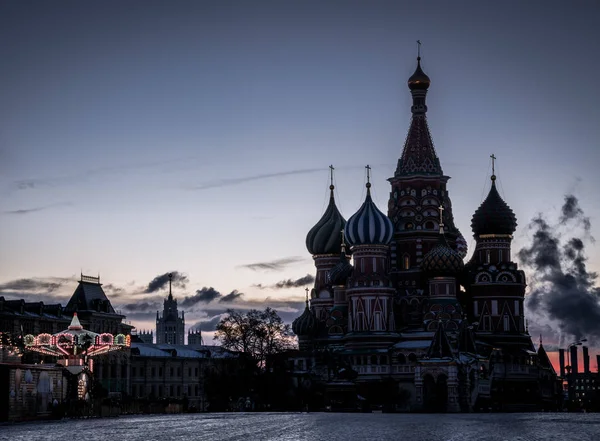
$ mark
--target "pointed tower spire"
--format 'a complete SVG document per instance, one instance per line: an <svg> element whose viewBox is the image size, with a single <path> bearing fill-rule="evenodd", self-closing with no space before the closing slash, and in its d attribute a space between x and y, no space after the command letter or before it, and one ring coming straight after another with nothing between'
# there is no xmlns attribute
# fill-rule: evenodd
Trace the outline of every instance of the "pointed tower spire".
<svg viewBox="0 0 600 441"><path fill-rule="evenodd" d="M173 300L172 291L172 280L173 274L171 273L168 274L169 280L169 294L168 298L169 300Z"/></svg>
<svg viewBox="0 0 600 441"><path fill-rule="evenodd" d="M431 82L429 78L423 71L421 67L421 43L418 39L418 49L417 66L415 71L408 81L408 85L413 99L413 104L411 110L413 116L402 154L395 173L395 177L411 175L428 175L443 176L443 172L435 150L429 129L427 124L426 115L427 110L426 101L427 92Z"/></svg>

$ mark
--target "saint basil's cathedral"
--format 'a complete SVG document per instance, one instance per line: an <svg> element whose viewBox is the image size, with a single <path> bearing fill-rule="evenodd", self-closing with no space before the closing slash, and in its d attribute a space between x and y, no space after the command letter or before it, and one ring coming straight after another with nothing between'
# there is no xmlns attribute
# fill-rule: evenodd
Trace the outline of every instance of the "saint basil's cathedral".
<svg viewBox="0 0 600 441"><path fill-rule="evenodd" d="M469 411L481 409L553 408L560 390L554 371L542 344L536 352L526 325L523 306L526 283L524 272L511 260L511 243L517 224L515 214L497 192L494 171L489 194L473 215L471 225L476 244L472 255L466 264L467 244L454 222L447 182L428 127L426 97L430 84L418 56L416 70L407 82L413 99L411 123L403 150L393 177L389 178L391 189L386 216L371 199L368 165L366 198L360 209L346 221L336 206L332 178L330 201L323 216L308 233L305 241L316 267L315 282L304 311L291 325L299 340L299 350L295 357L296 371L321 381L331 402L348 403L356 399L398 410L433 411Z"/></svg>

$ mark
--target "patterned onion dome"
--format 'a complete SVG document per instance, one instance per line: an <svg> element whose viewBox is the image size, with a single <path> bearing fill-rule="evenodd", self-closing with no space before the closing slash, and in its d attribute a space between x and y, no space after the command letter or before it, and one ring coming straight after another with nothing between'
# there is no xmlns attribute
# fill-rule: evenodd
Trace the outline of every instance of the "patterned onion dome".
<svg viewBox="0 0 600 441"><path fill-rule="evenodd" d="M391 220L377 208L371 197L370 190L371 183L367 183L367 193L366 200L356 213L346 222L345 235L349 243L354 246L359 245L387 245L391 241L394 229Z"/></svg>
<svg viewBox="0 0 600 441"><path fill-rule="evenodd" d="M306 306L304 311L302 315L296 318L292 323L292 330L297 336L310 337L314 336L318 333L318 329L319 323L316 317L310 310L308 305L308 301L306 301Z"/></svg>
<svg viewBox="0 0 600 441"><path fill-rule="evenodd" d="M421 58L419 56L417 59L418 63L415 71L408 81L408 86L410 90L426 90L430 87L431 82L430 78L424 73L421 67L420 62Z"/></svg>
<svg viewBox="0 0 600 441"><path fill-rule="evenodd" d="M328 282L332 285L344 285L353 272L354 267L350 263L345 255L345 252L342 252L340 256L340 261L328 272L327 277Z"/></svg>
<svg viewBox="0 0 600 441"><path fill-rule="evenodd" d="M464 237L460 231L458 231L458 236L456 240L456 250L460 257L464 259L468 253L468 246L467 242Z"/></svg>
<svg viewBox="0 0 600 441"><path fill-rule="evenodd" d="M439 275L455 275L461 272L464 268L464 263L459 253L451 249L446 240L443 234L440 234L438 242L424 257L421 263L421 268L427 273Z"/></svg>
<svg viewBox="0 0 600 441"><path fill-rule="evenodd" d="M511 209L501 197L498 192L495 184L496 176L492 174L492 185L488 196L476 211L473 216L471 225L474 235L495 234L513 234L516 229L517 225L516 217Z"/></svg>
<svg viewBox="0 0 600 441"><path fill-rule="evenodd" d="M308 250L312 255L325 254L335 254L341 251L340 233L343 229L346 223L335 203L333 191L335 186L331 185L329 190L331 191L329 204L325 212L319 221L312 228L307 235L306 240L306 246Z"/></svg>

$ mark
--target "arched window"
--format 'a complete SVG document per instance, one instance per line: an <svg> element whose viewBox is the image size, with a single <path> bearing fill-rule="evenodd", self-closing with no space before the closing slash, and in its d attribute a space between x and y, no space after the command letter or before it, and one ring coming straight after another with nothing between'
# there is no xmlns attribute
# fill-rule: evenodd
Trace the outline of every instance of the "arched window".
<svg viewBox="0 0 600 441"><path fill-rule="evenodd" d="M425 224L425 229L433 230L434 228L435 227L433 222L431 221L427 221Z"/></svg>
<svg viewBox="0 0 600 441"><path fill-rule="evenodd" d="M403 257L403 269L405 270L409 270L410 268L410 257L408 254L404 254Z"/></svg>

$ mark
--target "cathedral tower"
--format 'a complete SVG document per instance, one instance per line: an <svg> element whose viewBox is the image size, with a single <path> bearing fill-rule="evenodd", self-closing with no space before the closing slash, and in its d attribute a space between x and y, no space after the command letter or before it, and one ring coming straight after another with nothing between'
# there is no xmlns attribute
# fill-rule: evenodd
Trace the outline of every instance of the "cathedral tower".
<svg viewBox="0 0 600 441"><path fill-rule="evenodd" d="M315 263L316 271L314 287L311 293L311 305L312 311L321 322L325 322L334 303L333 291L327 277L329 271L338 263L341 250L340 233L344 228L346 222L335 204L333 178L333 166L330 166L330 199L326 211L318 222L312 228L306 236L306 247L313 257Z"/></svg>
<svg viewBox="0 0 600 441"><path fill-rule="evenodd" d="M517 225L516 218L512 210L498 193L496 186L496 176L492 173L490 193L473 215L471 224L476 244L474 252L467 265L468 275L467 298L469 302L469 314L472 322L478 322L477 337L496 345L506 345L521 344L531 347L531 338L525 334L523 303L526 283L524 274L511 259L511 245L512 237ZM492 160L497 159L492 154Z"/></svg>
<svg viewBox="0 0 600 441"><path fill-rule="evenodd" d="M451 201L446 187L449 177L444 175L440 162L435 150L426 117L427 112L426 97L431 81L421 68L421 60L420 55L417 59L417 68L407 82L414 102L411 108L412 118L402 153L393 177L388 180L392 186L388 206L388 215L394 225L394 233L391 245L391 269L394 286L402 295L422 294L427 285L419 265L424 257L438 242L437 234L440 227L437 207L442 206L444 210L443 222L445 235L451 248L457 249L457 243L461 254L466 256L466 242L454 224Z"/></svg>
<svg viewBox="0 0 600 441"><path fill-rule="evenodd" d="M393 226L389 218L377 208L371 197L369 177L370 166L367 166L367 193L365 201L356 213L346 222L345 233L347 239L350 244L354 263L354 269L352 275L348 280L346 295L348 302L348 329L351 345L356 345L363 334L366 338L364 343L372 347L379 338L378 334L385 333L389 334L395 331L395 321L393 311L393 296L395 291L388 276L389 268L389 244L392 239L393 231Z"/></svg>

